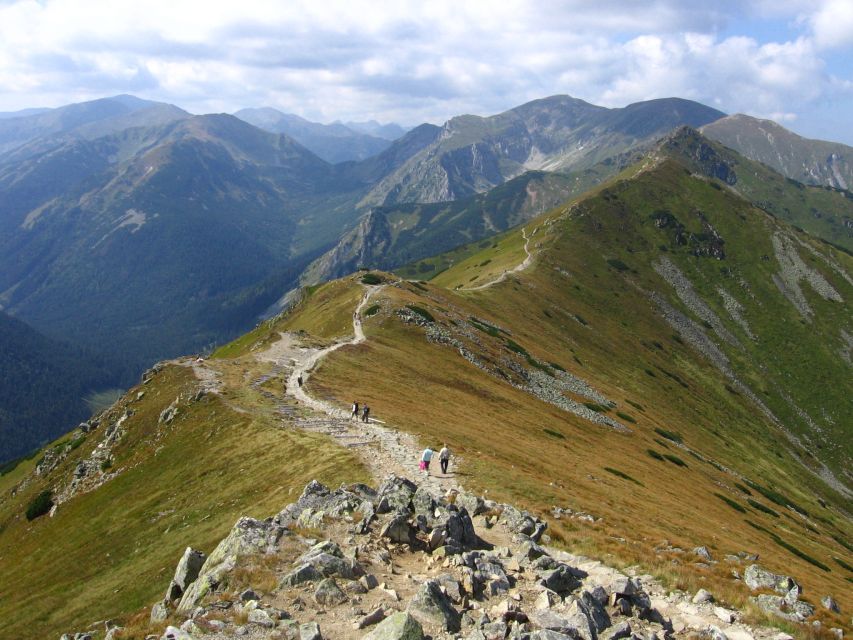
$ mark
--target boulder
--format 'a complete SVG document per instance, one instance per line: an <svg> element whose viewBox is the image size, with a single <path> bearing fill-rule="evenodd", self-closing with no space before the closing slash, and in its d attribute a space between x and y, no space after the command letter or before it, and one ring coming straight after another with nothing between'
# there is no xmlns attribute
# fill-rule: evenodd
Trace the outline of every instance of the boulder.
<svg viewBox="0 0 853 640"><path fill-rule="evenodd" d="M440 587L449 598L453 602L457 604L461 603L465 594L462 584L454 577L450 574L442 574L434 578Z"/></svg>
<svg viewBox="0 0 853 640"><path fill-rule="evenodd" d="M407 479L391 475L384 480L377 493L377 513L385 513L391 511L398 511L406 513L411 512L411 504L412 498L417 490L417 485Z"/></svg>
<svg viewBox="0 0 853 640"><path fill-rule="evenodd" d="M632 633L631 627L629 621L623 621L610 627L598 634L598 640L619 640L630 637Z"/></svg>
<svg viewBox="0 0 853 640"><path fill-rule="evenodd" d="M561 593L572 591L578 587L580 583L569 566L561 563L554 569L540 573L541 584L554 592Z"/></svg>
<svg viewBox="0 0 853 640"><path fill-rule="evenodd" d="M602 603L588 591L583 591L578 599L574 604L570 606L569 610L573 611L575 607L587 617L596 631L602 631L611 626L611 621L609 616Z"/></svg>
<svg viewBox="0 0 853 640"><path fill-rule="evenodd" d="M557 593L546 588L540 594L536 599L534 603L534 607L539 610L549 609L561 603L562 599Z"/></svg>
<svg viewBox="0 0 853 640"><path fill-rule="evenodd" d="M203 552L187 547L177 566L171 583L167 591L166 599L173 602L179 599L190 584L197 579L207 557Z"/></svg>
<svg viewBox="0 0 853 640"><path fill-rule="evenodd" d="M386 610L380 606L362 617L353 626L358 629L362 629L376 624L384 620L387 615Z"/></svg>
<svg viewBox="0 0 853 640"><path fill-rule="evenodd" d="M249 611L247 618L248 622L267 628L273 628L276 624L268 612L262 609L256 609Z"/></svg>
<svg viewBox="0 0 853 640"><path fill-rule="evenodd" d="M733 623L735 620L735 613L731 610L720 607L714 607L714 614L717 618L726 623L729 624Z"/></svg>
<svg viewBox="0 0 853 640"><path fill-rule="evenodd" d="M161 601L152 606L149 620L152 625L166 620L168 616L168 609L166 601Z"/></svg>
<svg viewBox="0 0 853 640"><path fill-rule="evenodd" d="M424 625L440 628L452 632L460 631L460 615L452 605L449 599L442 591L437 581L433 580L426 580L421 586L408 605L407 611L420 622Z"/></svg>
<svg viewBox="0 0 853 640"><path fill-rule="evenodd" d="M179 613L189 613L199 604L203 597L218 586L225 575L231 571L236 564L237 559L242 556L268 553L274 551L285 529L271 522L261 521L244 516L236 523L227 537L221 541L217 547L204 562L197 579L189 585L184 592L177 609Z"/></svg>
<svg viewBox="0 0 853 640"><path fill-rule="evenodd" d="M457 494L454 502L458 507L466 509L471 517L475 517L487 511L484 500L480 497L466 492L461 492Z"/></svg>
<svg viewBox="0 0 853 640"><path fill-rule="evenodd" d="M821 603L824 608L832 612L836 613L840 613L840 609L836 601L829 595L828 595L821 599Z"/></svg>
<svg viewBox="0 0 853 640"><path fill-rule="evenodd" d="M464 508L450 514L444 526L446 531L447 544L464 549L472 548L477 546L479 540L475 532L474 526L470 516Z"/></svg>
<svg viewBox="0 0 853 640"><path fill-rule="evenodd" d="M568 635L549 629L540 629L530 634L530 640L575 640L573 636Z"/></svg>
<svg viewBox="0 0 853 640"><path fill-rule="evenodd" d="M704 589L699 589L692 599L692 603L697 604L711 603L714 602L714 598L711 593Z"/></svg>
<svg viewBox="0 0 853 640"><path fill-rule="evenodd" d="M319 583L314 594L314 599L318 604L326 606L333 606L344 603L348 599L346 595L333 578L326 578Z"/></svg>
<svg viewBox="0 0 853 640"><path fill-rule="evenodd" d="M188 633L182 629L171 626L167 626L166 630L161 637L160 640L193 640L192 636Z"/></svg>
<svg viewBox="0 0 853 640"><path fill-rule="evenodd" d="M381 530L380 536L391 540L398 543L411 545L415 538L415 532L408 520L407 516L400 514L392 518Z"/></svg>
<svg viewBox="0 0 853 640"><path fill-rule="evenodd" d="M708 561L712 561L713 559L709 549L705 546L701 546L693 549L693 553L699 557L703 559Z"/></svg>
<svg viewBox="0 0 853 640"><path fill-rule="evenodd" d="M362 640L424 640L424 633L421 624L415 617L406 612L399 612L390 616L376 626L376 628L368 634L364 636Z"/></svg>
<svg viewBox="0 0 853 640"><path fill-rule="evenodd" d="M411 502L415 515L422 515L428 518L432 517L435 510L436 504L434 499L427 489L425 485L420 485L411 498Z"/></svg>
<svg viewBox="0 0 853 640"><path fill-rule="evenodd" d="M323 640L319 625L315 622L310 622L299 625L299 640Z"/></svg>
<svg viewBox="0 0 853 640"><path fill-rule="evenodd" d="M744 581L752 590L763 589L772 589L779 593L787 594L798 584L790 577L773 573L753 563L745 569L744 576Z"/></svg>
<svg viewBox="0 0 853 640"><path fill-rule="evenodd" d="M369 591L375 588L379 585L377 578L372 574L367 574L359 578L359 582Z"/></svg>
<svg viewBox="0 0 853 640"><path fill-rule="evenodd" d="M308 582L313 582L322 579L323 575L313 566L309 564L303 564L284 576L279 584L279 588L291 587Z"/></svg>

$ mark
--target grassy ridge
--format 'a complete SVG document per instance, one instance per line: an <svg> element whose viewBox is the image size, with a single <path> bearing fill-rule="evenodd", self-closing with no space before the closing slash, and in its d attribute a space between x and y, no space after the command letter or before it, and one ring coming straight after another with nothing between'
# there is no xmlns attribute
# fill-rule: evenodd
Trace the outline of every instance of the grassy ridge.
<svg viewBox="0 0 853 640"><path fill-rule="evenodd" d="M113 467L124 472L98 489L60 506L54 518L42 517L28 523L23 515L24 506L44 487L64 485L79 459L86 457L103 435L104 426L94 433L43 481L38 480L11 498L8 491L33 470L36 460L25 463L0 480L0 572L3 576L4 596L0 604L0 619L4 619L3 637L51 637L74 628L84 628L94 620L116 617L152 604L161 595L184 548L189 545L209 552L242 514L265 518L287 504L312 477L334 485L346 480L367 479L358 461L347 451L331 446L325 437L275 427L269 409L255 404L245 393L240 399L243 406L255 409L247 415L230 409L230 398L208 395L196 403L180 406L178 417L168 427L158 426L158 415L180 393L193 393L196 387L191 370L170 366L141 388L146 396L130 405L136 413L125 424L127 432L116 449Z"/></svg>
<svg viewBox="0 0 853 640"><path fill-rule="evenodd" d="M563 412L485 373L444 346L426 342L423 331L382 312L366 320L367 344L337 352L311 381L319 390L344 402L352 395L368 398L376 414L436 445L446 441L466 459L466 484L546 512L553 505L571 505L604 518L597 526L555 523L556 535L583 548L650 565L657 561L656 544L665 538L684 548L708 543L717 555L744 550L759 551L766 565L795 574L811 594L830 593L846 599L846 572L818 569L804 555L830 568L832 557L847 553L837 540L851 536L850 521L840 513L849 503L805 468L817 468L815 454L839 471L850 457L850 443L842 428L851 423L847 366L840 354L838 328L846 322L846 307L823 299L801 283L815 315L808 323L781 294L771 278L779 269L769 237L773 232L796 233L725 190L691 176L677 163L665 162L633 179L609 186L568 214L563 208L525 227L540 225L533 267L489 289L469 292L454 289L490 280L524 258L520 230L499 238L504 254L485 247L431 281L445 287L385 289L388 309L418 306L427 309L448 332L474 316L482 326L507 327L516 343L536 362L553 362L588 381L617 405L614 409L637 417L628 436ZM727 377L663 319L648 293L654 290L722 345L733 372L803 441L809 448L795 446ZM651 266L664 255L675 263L742 348L724 345ZM746 506L740 515L715 493L738 503L743 476L774 491L809 512L808 520L788 507L776 514ZM511 355L504 338L474 326L482 357L493 364ZM853 287L802 246L799 254L849 301ZM679 245L671 230L655 225L654 212L666 209L696 238ZM725 259L702 255L706 229L698 210L725 240ZM731 318L717 289L719 285L738 300L756 341ZM851 259L803 235L799 239L852 272ZM677 434L659 460L644 453L658 445L659 433ZM809 415L824 430L823 442L791 403ZM747 519L775 532L787 547L746 523ZM617 469L642 485L602 469ZM627 539L615 545L612 536Z"/></svg>

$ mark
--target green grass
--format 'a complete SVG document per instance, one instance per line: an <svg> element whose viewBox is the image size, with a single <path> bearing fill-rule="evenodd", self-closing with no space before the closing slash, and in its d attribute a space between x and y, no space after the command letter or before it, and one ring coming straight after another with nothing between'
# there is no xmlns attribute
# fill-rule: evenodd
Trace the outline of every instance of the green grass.
<svg viewBox="0 0 853 640"><path fill-rule="evenodd" d="M629 481L639 486L646 486L643 483L635 479L629 475L617 469L609 467L604 467L604 470L611 474L621 478Z"/></svg>
<svg viewBox="0 0 853 640"><path fill-rule="evenodd" d="M678 444L683 444L683 438L679 434L660 428L655 427L655 432L667 439Z"/></svg>
<svg viewBox="0 0 853 640"><path fill-rule="evenodd" d="M381 308L380 305L374 304L367 308L363 313L364 317L370 317L374 315L379 312Z"/></svg>
<svg viewBox="0 0 853 640"><path fill-rule="evenodd" d="M681 467L688 467L687 463L676 455L668 453L664 453L663 456L668 461Z"/></svg>
<svg viewBox="0 0 853 640"><path fill-rule="evenodd" d="M483 321L478 320L472 317L468 319L472 326L485 333L493 337L499 337L499 332L498 328L491 325Z"/></svg>
<svg viewBox="0 0 853 640"><path fill-rule="evenodd" d="M361 279L361 283L367 285L378 285L383 282L383 278L377 274L371 273L366 273Z"/></svg>
<svg viewBox="0 0 853 640"><path fill-rule="evenodd" d="M637 420L632 416L629 414L620 411L616 411L616 415L622 419L630 423L635 424L636 424Z"/></svg>
<svg viewBox="0 0 853 640"><path fill-rule="evenodd" d="M550 436L556 438L561 439L565 439L565 435L562 433L558 431L552 429L546 428L544 428L543 431Z"/></svg>
<svg viewBox="0 0 853 640"><path fill-rule="evenodd" d="M647 449L646 451L649 456L657 460L663 461L664 460L664 456L660 453L652 449Z"/></svg>
<svg viewBox="0 0 853 640"><path fill-rule="evenodd" d="M758 502L751 498L747 498L747 503L755 509L762 512L777 518L780 517L778 513L772 509Z"/></svg>
<svg viewBox="0 0 853 640"><path fill-rule="evenodd" d="M420 316L428 322L435 322L435 318L430 312L423 308L419 306L411 304L406 305L406 307L416 314Z"/></svg>
<svg viewBox="0 0 853 640"><path fill-rule="evenodd" d="M746 509L741 505L735 501L723 495L718 493L713 494L732 508L739 512L743 513L747 513Z"/></svg>

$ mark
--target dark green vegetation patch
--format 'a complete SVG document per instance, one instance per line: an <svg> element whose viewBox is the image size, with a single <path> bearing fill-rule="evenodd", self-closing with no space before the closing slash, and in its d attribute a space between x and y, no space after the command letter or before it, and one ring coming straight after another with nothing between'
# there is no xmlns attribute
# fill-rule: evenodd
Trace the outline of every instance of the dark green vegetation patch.
<svg viewBox="0 0 853 640"><path fill-rule="evenodd" d="M28 505L26 511L26 518L31 521L49 512L54 504L52 497L52 491L48 490L44 490L35 497Z"/></svg>
<svg viewBox="0 0 853 640"><path fill-rule="evenodd" d="M617 469L609 467L604 467L604 470L611 474L621 478L629 481L640 486L646 486L643 483L635 479L629 475Z"/></svg>
<svg viewBox="0 0 853 640"><path fill-rule="evenodd" d="M365 310L364 315L365 317L369 317L378 313L381 307L377 304L374 304L367 309Z"/></svg>
<svg viewBox="0 0 853 640"><path fill-rule="evenodd" d="M418 306L409 304L406 307L429 322L435 322L435 319L430 312L423 308Z"/></svg>
<svg viewBox="0 0 853 640"><path fill-rule="evenodd" d="M372 273L366 273L361 280L362 284L369 285L377 285L383 282L382 278L376 274Z"/></svg>
<svg viewBox="0 0 853 640"><path fill-rule="evenodd" d="M718 493L714 493L714 495L734 509L742 513L747 513L746 509L741 505L735 501L723 495Z"/></svg>
<svg viewBox="0 0 853 640"><path fill-rule="evenodd" d="M543 431L550 436L560 439L565 439L565 435L562 433L558 431L552 429L546 428L544 428Z"/></svg>
<svg viewBox="0 0 853 640"><path fill-rule="evenodd" d="M679 434L660 428L655 427L655 432L667 439L678 444L683 444L683 439Z"/></svg>

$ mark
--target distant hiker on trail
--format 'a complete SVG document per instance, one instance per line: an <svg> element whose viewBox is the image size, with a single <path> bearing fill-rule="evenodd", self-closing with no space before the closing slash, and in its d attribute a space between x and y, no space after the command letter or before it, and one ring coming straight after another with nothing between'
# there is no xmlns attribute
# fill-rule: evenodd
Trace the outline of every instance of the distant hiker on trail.
<svg viewBox="0 0 853 640"><path fill-rule="evenodd" d="M369 422L369 417L370 407L365 404L363 408L362 417L362 422L366 422L365 423Z"/></svg>
<svg viewBox="0 0 853 640"><path fill-rule="evenodd" d="M353 419L358 420L359 414L359 403L355 400L352 405L351 412L351 420Z"/></svg>
<svg viewBox="0 0 853 640"><path fill-rule="evenodd" d="M303 378L301 374L297 377L298 386L301 387L303 383Z"/></svg>
<svg viewBox="0 0 853 640"><path fill-rule="evenodd" d="M426 476L429 476L429 466L434 453L430 447L427 447L423 452L421 457L420 466L421 470L425 471Z"/></svg>
<svg viewBox="0 0 853 640"><path fill-rule="evenodd" d="M445 442L443 447L439 453L439 459L442 471L442 473L446 475L450 457L450 453Z"/></svg>

